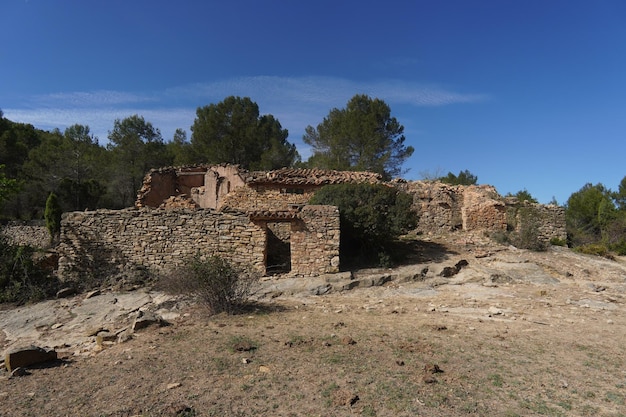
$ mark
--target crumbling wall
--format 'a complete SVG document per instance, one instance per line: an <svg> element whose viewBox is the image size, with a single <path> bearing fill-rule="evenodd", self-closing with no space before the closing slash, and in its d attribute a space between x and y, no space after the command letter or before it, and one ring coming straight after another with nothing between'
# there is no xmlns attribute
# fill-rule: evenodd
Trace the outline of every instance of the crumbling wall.
<svg viewBox="0 0 626 417"><path fill-rule="evenodd" d="M306 204L312 197L315 191L319 190L319 186L301 186L297 188L281 185L261 184L259 185L256 184L236 189L226 196L224 198L220 209L225 211L232 210L242 210L246 211L255 210L287 210L293 206L300 206Z"/></svg>
<svg viewBox="0 0 626 417"><path fill-rule="evenodd" d="M534 227L538 229L540 239L548 241L554 238L566 240L565 209L561 206L521 203L514 198L502 198L493 186L486 185L454 186L434 181L395 181L393 185L413 196L413 209L417 212L419 219L416 232L430 234L459 230L505 231L510 228L518 232L524 227Z"/></svg>
<svg viewBox="0 0 626 417"><path fill-rule="evenodd" d="M465 230L505 231L507 228L507 221L506 206L494 188L490 186L467 186L462 188L464 199L464 203L461 209L462 222L464 231Z"/></svg>
<svg viewBox="0 0 626 417"><path fill-rule="evenodd" d="M527 202L519 202L515 199L507 199L507 207L509 214L509 225L515 232L520 233L524 230L532 230L537 236L538 240L548 242L553 239L558 239L565 243L567 236L565 213L565 208L557 205L545 205Z"/></svg>

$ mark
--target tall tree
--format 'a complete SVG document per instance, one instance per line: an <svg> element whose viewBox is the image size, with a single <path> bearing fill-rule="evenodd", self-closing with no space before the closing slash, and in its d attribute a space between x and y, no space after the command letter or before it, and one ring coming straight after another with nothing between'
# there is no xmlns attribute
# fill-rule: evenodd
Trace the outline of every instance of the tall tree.
<svg viewBox="0 0 626 417"><path fill-rule="evenodd" d="M315 128L308 126L303 137L304 142L313 147L313 154L308 162L309 165L327 169L348 170L358 170L376 172L381 174L387 179L403 174L402 164L414 153L414 147L405 145L404 127L391 114L390 107L383 101L379 99L373 99L366 95L358 94L349 101L345 109L332 109L327 117Z"/></svg>
<svg viewBox="0 0 626 417"><path fill-rule="evenodd" d="M117 207L126 207L133 204L136 194L142 183L143 178L149 169L171 165L171 158L163 141L160 131L142 117L137 115L133 115L122 120L115 120L113 129L108 135L110 142L107 147L111 152L112 162L109 187L113 198L112 204Z"/></svg>
<svg viewBox="0 0 626 417"><path fill-rule="evenodd" d="M187 138L187 134L185 130L178 128L175 132L172 140L166 144L168 151L171 155L173 159L173 164L176 166L184 165L192 162L192 158L190 154L190 143Z"/></svg>
<svg viewBox="0 0 626 417"><path fill-rule="evenodd" d="M225 163L238 164L247 169L274 169L291 166L299 159L295 146L287 142L288 131L281 126L277 119L270 115L260 116L258 105L249 98L230 96L221 102L198 108L196 112L196 118L192 127L191 147L193 154L193 161L199 163Z"/></svg>
<svg viewBox="0 0 626 417"><path fill-rule="evenodd" d="M592 185L588 183L568 198L566 208L566 219L569 238L572 244L576 246L600 241L615 208L611 198L611 192L601 184Z"/></svg>

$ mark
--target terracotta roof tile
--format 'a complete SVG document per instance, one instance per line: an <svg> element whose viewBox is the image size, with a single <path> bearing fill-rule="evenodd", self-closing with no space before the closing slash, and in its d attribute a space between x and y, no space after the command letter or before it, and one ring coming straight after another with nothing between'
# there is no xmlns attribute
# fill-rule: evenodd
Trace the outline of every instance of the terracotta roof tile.
<svg viewBox="0 0 626 417"><path fill-rule="evenodd" d="M275 184L298 185L321 185L345 183L377 183L382 181L382 175L369 172L342 171L314 169L292 168L282 168L282 169L270 171L257 171L244 174L244 178L247 183L252 184L270 183Z"/></svg>

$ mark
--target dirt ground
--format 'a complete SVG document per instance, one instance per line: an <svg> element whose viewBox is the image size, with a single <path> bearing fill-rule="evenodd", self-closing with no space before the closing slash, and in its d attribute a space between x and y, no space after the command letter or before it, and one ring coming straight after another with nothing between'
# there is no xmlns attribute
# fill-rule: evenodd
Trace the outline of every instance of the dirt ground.
<svg viewBox="0 0 626 417"><path fill-rule="evenodd" d="M458 236L443 240L433 239L418 245L414 264L406 267L417 273L394 276L395 271L368 271L356 273L349 280L370 274L386 274L393 278L378 286L355 285L348 291L331 290L322 295L275 289L290 278L276 278L263 283L269 289L246 314L208 316L200 306L189 305L165 327L149 327L125 343L113 343L84 356L59 348L60 361L28 369L29 375L10 378L6 371L0 371L0 416L441 416L626 416L626 265L623 259L609 260L576 254L565 248L555 247L546 252L529 252ZM460 265L452 276L443 276L445 267Z"/></svg>

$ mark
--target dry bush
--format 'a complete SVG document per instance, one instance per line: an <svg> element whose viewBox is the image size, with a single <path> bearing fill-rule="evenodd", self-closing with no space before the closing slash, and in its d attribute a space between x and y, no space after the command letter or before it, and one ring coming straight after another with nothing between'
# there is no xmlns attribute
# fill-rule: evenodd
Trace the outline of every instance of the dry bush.
<svg viewBox="0 0 626 417"><path fill-rule="evenodd" d="M257 287L260 276L247 268L243 268L232 265L228 260L216 255L204 258L197 255L185 266L178 269L172 273L162 277L159 283L159 288L170 293L180 295L191 295L197 297L199 301L208 307L209 311L214 315L223 312L234 314L244 306L248 298Z"/></svg>

